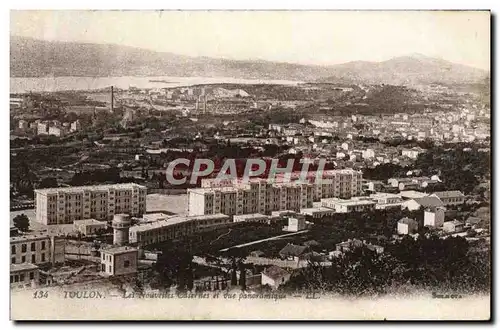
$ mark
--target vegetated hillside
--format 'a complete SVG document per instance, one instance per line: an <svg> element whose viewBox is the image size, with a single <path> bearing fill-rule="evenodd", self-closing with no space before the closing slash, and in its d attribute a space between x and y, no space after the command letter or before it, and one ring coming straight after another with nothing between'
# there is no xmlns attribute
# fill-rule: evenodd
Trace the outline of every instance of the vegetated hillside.
<svg viewBox="0 0 500 330"><path fill-rule="evenodd" d="M348 115L356 113L369 115L378 114L387 114L404 112L408 113L421 112L426 106L426 101L421 92L405 86L383 85L373 85L366 87L353 89L353 91L345 93L340 97L336 99L331 99L325 103L328 104L321 107L319 112L332 115ZM316 105L312 105L309 111L314 111L319 107Z"/></svg>
<svg viewBox="0 0 500 330"><path fill-rule="evenodd" d="M316 79L325 75L323 67L261 61L240 61L202 57L191 57L169 53L165 53L131 47L105 44L45 41L21 37L11 37L10 44L10 65L12 77L35 77L51 75L58 76L122 76L126 75L177 76L233 77L238 78L271 79L286 79L303 80Z"/></svg>
<svg viewBox="0 0 500 330"><path fill-rule="evenodd" d="M424 56L416 53L415 55L398 57L382 62L351 62L331 67L335 71L330 77L319 79L318 82L344 82L349 79L354 83L376 84L385 83L396 85L408 85L437 83L441 84L474 83L483 80L489 75L487 71L463 65L452 63L444 60Z"/></svg>
<svg viewBox="0 0 500 330"><path fill-rule="evenodd" d="M276 79L323 82L348 85L355 84L382 84L405 85L433 83L449 84L454 83L475 83L488 77L487 71L419 55L400 57L383 62L366 62L360 61L328 66L305 65L264 61L246 61L210 58L206 57L192 57L131 47L106 44L46 41L29 38L10 36L10 61L11 77L37 77L50 75L59 76L124 76L128 75L228 77L254 79Z"/></svg>

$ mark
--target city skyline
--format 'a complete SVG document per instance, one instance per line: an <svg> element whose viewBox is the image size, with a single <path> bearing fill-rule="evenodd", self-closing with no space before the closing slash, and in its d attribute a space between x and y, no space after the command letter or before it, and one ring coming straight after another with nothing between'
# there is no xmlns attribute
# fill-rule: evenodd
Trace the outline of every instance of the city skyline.
<svg viewBox="0 0 500 330"><path fill-rule="evenodd" d="M383 12L373 11L214 11L11 11L10 34L51 41L59 41L122 45L195 57L207 57L237 60L260 60L315 65L333 65L356 61L366 61L379 62L416 53L486 70L490 70L490 27L488 11L466 11L462 12L422 11Z"/></svg>

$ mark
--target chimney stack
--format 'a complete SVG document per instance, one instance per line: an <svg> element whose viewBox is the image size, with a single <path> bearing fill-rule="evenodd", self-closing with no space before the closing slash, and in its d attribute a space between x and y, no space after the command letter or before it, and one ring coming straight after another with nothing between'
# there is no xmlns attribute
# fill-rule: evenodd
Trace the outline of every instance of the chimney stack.
<svg viewBox="0 0 500 330"><path fill-rule="evenodd" d="M114 88L115 87L111 86L111 111L113 114L114 110Z"/></svg>

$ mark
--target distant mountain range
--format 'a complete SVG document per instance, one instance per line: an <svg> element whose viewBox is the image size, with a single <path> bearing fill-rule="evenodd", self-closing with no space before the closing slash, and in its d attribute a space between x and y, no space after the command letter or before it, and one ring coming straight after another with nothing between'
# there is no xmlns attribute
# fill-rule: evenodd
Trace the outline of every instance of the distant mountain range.
<svg viewBox="0 0 500 330"><path fill-rule="evenodd" d="M394 58L383 62L369 62L359 61L336 65L326 66L305 65L264 61L246 61L200 57L192 57L125 46L102 44L45 41L30 38L10 36L10 77L77 76L127 76L131 75L152 76L187 76L293 80L313 82L348 84L356 83L406 85L435 83L444 84L471 83L483 82L490 76L487 71L417 54L408 56Z"/></svg>

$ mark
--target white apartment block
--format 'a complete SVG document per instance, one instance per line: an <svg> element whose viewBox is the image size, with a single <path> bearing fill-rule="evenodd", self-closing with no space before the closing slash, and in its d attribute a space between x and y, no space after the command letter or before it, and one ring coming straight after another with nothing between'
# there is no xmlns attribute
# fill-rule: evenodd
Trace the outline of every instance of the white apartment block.
<svg viewBox="0 0 500 330"><path fill-rule="evenodd" d="M329 198L323 199L321 201L323 207L334 209L336 213L341 213L360 212L371 211L375 209L376 202L367 198L363 199L356 198L347 200L335 198Z"/></svg>
<svg viewBox="0 0 500 330"><path fill-rule="evenodd" d="M322 179L317 182L312 180L312 182L315 186L314 200L319 201L324 198L329 198L333 197L342 198L350 198L354 196L358 196L362 194L362 172L349 169L343 169L339 170L335 170L325 171ZM317 172L309 172L313 174Z"/></svg>
<svg viewBox="0 0 500 330"><path fill-rule="evenodd" d="M111 220L114 214L126 213L132 216L141 216L146 210L146 198L147 188L143 186L133 183L103 185L41 189L35 190L36 217L36 221L46 225L67 224L71 224L76 220L90 219L103 220Z"/></svg>
<svg viewBox="0 0 500 330"><path fill-rule="evenodd" d="M222 213L228 215L252 214L256 213L269 214L273 211L286 210L291 210L298 211L302 208L312 207L314 195L314 189L313 184L292 182L288 183L271 183L264 179L259 179L244 183L237 183L232 187L208 188L188 189L188 215L193 216L198 215L215 214Z"/></svg>
<svg viewBox="0 0 500 330"><path fill-rule="evenodd" d="M317 171L308 171L304 177L304 180L314 185L314 201L319 201L323 198L337 197L340 198L349 198L354 196L358 196L362 194L362 172L351 169L342 169L338 170L327 170L323 172L320 180L317 179ZM242 183L241 179L229 179L219 180L210 178L208 179L202 179L201 184L202 188L236 187ZM294 182L301 179L301 172L292 172L289 181ZM278 174L274 181L277 184L283 183L284 179L284 174ZM264 179L250 179L249 182L257 181L261 181Z"/></svg>
<svg viewBox="0 0 500 330"><path fill-rule="evenodd" d="M11 264L22 264L26 263L37 264L60 263L64 262L64 255L65 251L64 244L64 240L46 235L39 236L34 235L30 236L18 236L10 238L10 254Z"/></svg>
<svg viewBox="0 0 500 330"><path fill-rule="evenodd" d="M231 217L223 214L217 214L213 215L208 215L188 217L181 217L175 216L154 222L133 226L129 230L129 243L136 243L140 246L163 242L169 240L193 234L202 231L225 226L232 223Z"/></svg>

